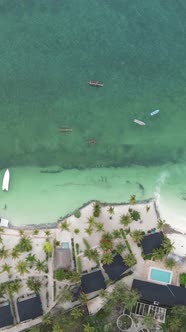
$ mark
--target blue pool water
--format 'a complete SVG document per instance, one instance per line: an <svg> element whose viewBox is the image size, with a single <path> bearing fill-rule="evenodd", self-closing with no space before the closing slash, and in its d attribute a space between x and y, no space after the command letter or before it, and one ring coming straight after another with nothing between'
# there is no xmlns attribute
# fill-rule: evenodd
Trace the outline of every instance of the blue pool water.
<svg viewBox="0 0 186 332"><path fill-rule="evenodd" d="M165 283L170 283L172 274L171 272L165 270L161 270L153 268L151 268L150 274L150 278L151 280Z"/></svg>

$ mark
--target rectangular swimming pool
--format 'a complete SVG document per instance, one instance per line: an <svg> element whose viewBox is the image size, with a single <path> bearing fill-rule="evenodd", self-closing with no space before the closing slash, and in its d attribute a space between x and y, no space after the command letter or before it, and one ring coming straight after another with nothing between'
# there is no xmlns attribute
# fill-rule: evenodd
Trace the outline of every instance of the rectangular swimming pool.
<svg viewBox="0 0 186 332"><path fill-rule="evenodd" d="M165 283L167 284L171 283L172 277L172 272L170 271L160 269L152 268L151 266L149 273L149 280L154 281L161 283Z"/></svg>

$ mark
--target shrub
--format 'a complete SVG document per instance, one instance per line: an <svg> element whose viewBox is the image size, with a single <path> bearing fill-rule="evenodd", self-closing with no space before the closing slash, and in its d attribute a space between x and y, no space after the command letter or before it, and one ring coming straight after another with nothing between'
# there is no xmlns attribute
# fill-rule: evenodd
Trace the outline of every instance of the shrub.
<svg viewBox="0 0 186 332"><path fill-rule="evenodd" d="M74 228L74 233L77 234L81 231L77 228L75 230Z"/></svg>
<svg viewBox="0 0 186 332"><path fill-rule="evenodd" d="M80 218L81 214L82 213L78 210L77 209L74 213L74 215L76 218Z"/></svg>
<svg viewBox="0 0 186 332"><path fill-rule="evenodd" d="M77 257L77 265L78 271L81 275L82 272L82 268L81 259L80 257Z"/></svg>
<svg viewBox="0 0 186 332"><path fill-rule="evenodd" d="M79 243L76 243L75 248L76 246L76 252L78 256L79 253Z"/></svg>
<svg viewBox="0 0 186 332"><path fill-rule="evenodd" d="M179 276L179 282L181 287L185 287L186 285L186 273L181 273Z"/></svg>

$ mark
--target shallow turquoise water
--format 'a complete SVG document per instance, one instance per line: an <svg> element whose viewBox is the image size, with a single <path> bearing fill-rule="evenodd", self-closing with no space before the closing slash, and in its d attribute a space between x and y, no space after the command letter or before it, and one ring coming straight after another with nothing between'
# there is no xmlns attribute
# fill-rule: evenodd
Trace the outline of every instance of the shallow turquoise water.
<svg viewBox="0 0 186 332"><path fill-rule="evenodd" d="M166 180L166 194L161 200L165 197L169 207L176 201L181 208L181 223L185 225L185 175L186 145L185 125L186 115L186 44L185 40L186 22L186 5L185 1L122 0L113 1L109 0L63 0L28 0L0 0L0 39L1 45L0 68L0 118L0 167L14 169L11 173L11 191L8 200L10 210L2 212L12 219L16 215L16 223L22 223L34 215L33 210L39 212L39 221L35 219L35 223L45 220L46 214L44 210L48 195L42 201L38 183L45 181L47 190L52 190L53 177L40 178L40 168L52 166L67 169L81 169L81 185L72 186L68 192L69 196L63 195L63 205L60 210L61 201L57 196L52 203L55 207L55 213L51 210L46 222L70 211L88 199L98 199L112 201L124 201L134 192L138 198L147 198L156 191L157 183ZM97 178L97 168L100 179L113 170L101 170L101 167L116 167L111 183L100 184ZM104 87L99 89L88 86L87 80L99 80L104 83ZM23 183L27 184L27 176L32 176L29 192L22 196ZM37 174L29 173L18 166L38 166ZM57 128L67 126L73 129L71 133L59 133ZM64 173L65 180L72 176L70 183L77 180L73 178L75 171ZM136 118L145 122L146 126L142 127L132 122ZM161 112L152 118L149 113L159 108ZM97 145L90 145L85 142L91 139L96 139ZM121 169L127 175L123 184L120 175ZM90 183L88 173L94 174L93 187ZM139 186L138 182L145 188L145 192L139 191ZM2 196L2 207L8 196ZM16 167L16 174L22 174L18 177L13 176ZM33 201L37 190L37 202ZM30 198L34 207L30 209ZM179 224L175 215L173 219Z"/></svg>
<svg viewBox="0 0 186 332"><path fill-rule="evenodd" d="M150 274L150 279L154 281L163 282L168 284L169 282L170 284L171 276L171 272L165 270L161 270L152 268Z"/></svg>

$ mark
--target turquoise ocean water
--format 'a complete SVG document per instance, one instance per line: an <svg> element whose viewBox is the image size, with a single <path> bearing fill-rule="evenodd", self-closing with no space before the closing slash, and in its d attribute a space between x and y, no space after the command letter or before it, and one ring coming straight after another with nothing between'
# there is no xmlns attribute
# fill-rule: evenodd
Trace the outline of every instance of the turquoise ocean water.
<svg viewBox="0 0 186 332"><path fill-rule="evenodd" d="M17 168L21 166L22 179L27 176L28 167L38 167L38 177L32 172L32 186L29 190L34 193L37 186L40 169L52 166L68 169L81 169L82 182L87 184L87 169L119 167L118 172L131 170L130 176L135 177L140 167L144 167L139 182L145 187L149 187L148 194L154 193L157 182L166 171L174 185L174 191L167 186L166 193L173 199L174 195L185 204L186 180L180 176L185 168L186 152L185 144L186 140L185 128L186 112L186 43L185 39L186 23L186 1L155 0L97 0L93 1L87 0L27 0L0 0L0 76L1 80L0 89L0 167L13 169L12 174L20 174ZM87 80L98 80L104 83L104 87L99 89L88 86ZM63 204L62 214L66 212L70 199L75 193L73 188ZM59 133L58 128L67 126L73 129L71 133ZM146 126L142 127L132 122L136 118L145 122ZM94 197L100 195L100 188L98 184L94 189ZM149 113L159 108L161 112L152 118ZM85 142L94 138L98 144L90 145ZM48 183L53 180L47 174L44 181ZM9 199L1 194L1 202ZM19 188L18 181L14 188ZM112 186L113 201L115 196ZM136 186L136 194L140 197ZM148 181L145 175L148 171ZM100 198L106 198L104 193ZM15 198L10 200L15 203ZM126 186L125 190L131 189Z"/></svg>

